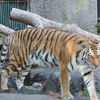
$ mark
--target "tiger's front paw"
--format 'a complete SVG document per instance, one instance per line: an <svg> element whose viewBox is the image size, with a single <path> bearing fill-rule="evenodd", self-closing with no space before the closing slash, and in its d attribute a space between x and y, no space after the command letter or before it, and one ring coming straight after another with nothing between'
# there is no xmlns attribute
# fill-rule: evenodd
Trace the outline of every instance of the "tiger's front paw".
<svg viewBox="0 0 100 100"><path fill-rule="evenodd" d="M67 96L62 99L64 100L74 100L74 98L71 94L71 96Z"/></svg>

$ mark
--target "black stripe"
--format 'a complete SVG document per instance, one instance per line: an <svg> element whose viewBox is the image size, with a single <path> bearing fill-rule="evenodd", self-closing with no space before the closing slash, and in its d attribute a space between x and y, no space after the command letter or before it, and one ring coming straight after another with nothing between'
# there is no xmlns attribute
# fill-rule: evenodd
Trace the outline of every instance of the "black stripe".
<svg viewBox="0 0 100 100"><path fill-rule="evenodd" d="M30 40L29 36L30 38L30 33L33 31L31 30L26 34L28 34L27 43L29 39Z"/></svg>
<svg viewBox="0 0 100 100"><path fill-rule="evenodd" d="M32 31L32 35L30 41L31 39L31 42L29 46L29 48L34 40L34 36L37 35L37 34L39 30L37 29L33 30Z"/></svg>
<svg viewBox="0 0 100 100"><path fill-rule="evenodd" d="M56 62L57 60L56 56L55 55L54 58Z"/></svg>
<svg viewBox="0 0 100 100"><path fill-rule="evenodd" d="M83 52L82 59L83 60L84 60L83 57L85 56L86 58L85 53L86 52Z"/></svg>
<svg viewBox="0 0 100 100"><path fill-rule="evenodd" d="M7 66L11 66L13 67L9 67L14 71L18 71L15 65L14 64L10 64Z"/></svg>
<svg viewBox="0 0 100 100"><path fill-rule="evenodd" d="M14 36L16 36L18 31L12 34L10 38L12 38L12 41L10 39L11 45L12 45ZM13 34L14 34L14 35ZM13 35L13 36L12 36Z"/></svg>
<svg viewBox="0 0 100 100"><path fill-rule="evenodd" d="M37 39L38 41L43 34L44 29L43 29L38 39ZM47 35L47 34L50 29L47 29L44 36L42 38L46 35Z"/></svg>
<svg viewBox="0 0 100 100"><path fill-rule="evenodd" d="M25 46L21 46L24 48L22 48L22 52L23 58L22 57L23 61L23 64L26 58L26 54L24 50L25 49L27 49L23 47Z"/></svg>
<svg viewBox="0 0 100 100"><path fill-rule="evenodd" d="M83 77L84 77L91 73L93 71L88 71L90 72L84 73Z"/></svg>
<svg viewBox="0 0 100 100"><path fill-rule="evenodd" d="M72 68L73 71L74 69L72 62L70 62L70 64Z"/></svg>
<svg viewBox="0 0 100 100"><path fill-rule="evenodd" d="M76 59L77 65L79 63L78 59L79 53L82 51L77 51L76 54Z"/></svg>
<svg viewBox="0 0 100 100"><path fill-rule="evenodd" d="M39 57L42 50L41 49L38 53L38 57Z"/></svg>
<svg viewBox="0 0 100 100"><path fill-rule="evenodd" d="M26 65L25 67L30 67L30 65Z"/></svg>
<svg viewBox="0 0 100 100"><path fill-rule="evenodd" d="M35 54L36 59L38 59L37 54L36 56L36 51Z"/></svg>
<svg viewBox="0 0 100 100"><path fill-rule="evenodd" d="M48 61L47 59L48 57L48 52L45 57L45 61L49 62Z"/></svg>
<svg viewBox="0 0 100 100"><path fill-rule="evenodd" d="M5 52L6 50L7 52L7 50L3 48L2 50Z"/></svg>
<svg viewBox="0 0 100 100"><path fill-rule="evenodd" d="M3 63L4 61L4 59L3 61L0 57L0 62Z"/></svg>
<svg viewBox="0 0 100 100"><path fill-rule="evenodd" d="M22 70L26 70L25 66L24 68L22 64Z"/></svg>
<svg viewBox="0 0 100 100"><path fill-rule="evenodd" d="M69 70L67 66L68 73L69 72L71 71Z"/></svg>
<svg viewBox="0 0 100 100"><path fill-rule="evenodd" d="M92 84L89 84L91 80L89 81L90 80L86 80L85 82L84 80L86 87L88 87Z"/></svg>
<svg viewBox="0 0 100 100"><path fill-rule="evenodd" d="M5 56L6 54L5 52L5 55L2 51L1 56Z"/></svg>
<svg viewBox="0 0 100 100"><path fill-rule="evenodd" d="M27 31L29 30L28 29L24 32L24 30L22 30L22 34L24 34L23 38L25 38L25 36L27 35ZM24 33L23 32L24 32Z"/></svg>
<svg viewBox="0 0 100 100"><path fill-rule="evenodd" d="M54 65L50 62L48 61L48 57L49 53L47 53L45 57L45 61L51 65L53 68Z"/></svg>
<svg viewBox="0 0 100 100"><path fill-rule="evenodd" d="M37 29L33 30L32 29L32 34L31 39L32 41L33 36L38 32L35 32L39 30Z"/></svg>
<svg viewBox="0 0 100 100"><path fill-rule="evenodd" d="M40 58L45 65L46 66L48 66L42 58L41 56Z"/></svg>
<svg viewBox="0 0 100 100"><path fill-rule="evenodd" d="M48 34L46 41L48 40L50 35L53 31L49 31L51 32L49 33Z"/></svg>
<svg viewBox="0 0 100 100"><path fill-rule="evenodd" d="M31 57L32 59L34 56L34 52Z"/></svg>
<svg viewBox="0 0 100 100"><path fill-rule="evenodd" d="M42 32L41 30L40 35L37 40L38 41L41 37L43 35L44 29L42 29ZM46 33L46 35L48 31L47 29Z"/></svg>
<svg viewBox="0 0 100 100"><path fill-rule="evenodd" d="M60 32L57 37L56 40L55 47L55 49L57 44L58 38L59 37L62 32Z"/></svg>
<svg viewBox="0 0 100 100"><path fill-rule="evenodd" d="M53 49L51 47L50 56L52 56Z"/></svg>
<svg viewBox="0 0 100 100"><path fill-rule="evenodd" d="M66 35L64 38L65 39L70 35L72 34L69 34L71 33L67 34Z"/></svg>
<svg viewBox="0 0 100 100"><path fill-rule="evenodd" d="M14 58L15 58L15 60L12 60L16 62L18 66L21 67L21 65L18 63L18 61L14 53ZM16 60L16 61L15 61Z"/></svg>
<svg viewBox="0 0 100 100"><path fill-rule="evenodd" d="M39 29L35 34L33 39L32 40L33 42L36 38L36 37L40 31Z"/></svg>
<svg viewBox="0 0 100 100"><path fill-rule="evenodd" d="M59 66L58 65L55 60L56 59L52 59L55 66Z"/></svg>
<svg viewBox="0 0 100 100"><path fill-rule="evenodd" d="M19 71L18 70L13 68L14 67L9 67L15 72Z"/></svg>
<svg viewBox="0 0 100 100"><path fill-rule="evenodd" d="M18 50L17 49L18 53L18 57L21 63L24 61L21 61L25 59L22 59L21 54L20 56L20 51ZM20 65L19 67L21 67ZM21 53L22 53L22 52L21 51ZM22 54L22 56L23 56L23 55Z"/></svg>
<svg viewBox="0 0 100 100"><path fill-rule="evenodd" d="M85 83L86 85L87 87L88 85L88 84L91 82L89 81Z"/></svg>
<svg viewBox="0 0 100 100"><path fill-rule="evenodd" d="M26 61L24 59L24 64L26 67Z"/></svg>
<svg viewBox="0 0 100 100"><path fill-rule="evenodd" d="M71 37L67 40L66 45L68 41L77 36L78 35L75 35Z"/></svg>
<svg viewBox="0 0 100 100"><path fill-rule="evenodd" d="M27 47L29 42L29 46L28 48L30 51L31 46L31 42L29 41L33 41L29 38L31 38L30 35L32 31L31 29L27 34L28 34L26 46L27 44ZM22 47L22 49L23 49L23 48Z"/></svg>
<svg viewBox="0 0 100 100"><path fill-rule="evenodd" d="M46 47L49 41L50 40L46 41L46 42L43 48L43 55L45 53Z"/></svg>
<svg viewBox="0 0 100 100"><path fill-rule="evenodd" d="M23 77L26 77L28 75L24 75L20 74L22 78Z"/></svg>
<svg viewBox="0 0 100 100"><path fill-rule="evenodd" d="M77 37L74 41L74 42L78 39L81 37Z"/></svg>
<svg viewBox="0 0 100 100"><path fill-rule="evenodd" d="M20 31L19 36L19 37L22 41L23 31Z"/></svg>
<svg viewBox="0 0 100 100"><path fill-rule="evenodd" d="M64 33L62 36L60 41L62 41L62 40L65 34L66 35L69 33Z"/></svg>
<svg viewBox="0 0 100 100"><path fill-rule="evenodd" d="M32 43L31 39L30 41L29 44L30 42L29 47L30 52L31 51Z"/></svg>
<svg viewBox="0 0 100 100"><path fill-rule="evenodd" d="M51 38L49 48L52 44L52 43L55 33L56 35L57 30L55 30Z"/></svg>
<svg viewBox="0 0 100 100"><path fill-rule="evenodd" d="M10 43L10 47L11 49L13 45L13 41L16 39L13 37L17 37L16 36L19 31L14 32L11 36L10 39L9 38L11 45Z"/></svg>
<svg viewBox="0 0 100 100"><path fill-rule="evenodd" d="M6 43L4 45L8 47L10 45Z"/></svg>
<svg viewBox="0 0 100 100"><path fill-rule="evenodd" d="M45 35L40 39L36 45L36 50L35 48L36 52L39 47L41 43L41 42L45 36L46 34L45 32Z"/></svg>

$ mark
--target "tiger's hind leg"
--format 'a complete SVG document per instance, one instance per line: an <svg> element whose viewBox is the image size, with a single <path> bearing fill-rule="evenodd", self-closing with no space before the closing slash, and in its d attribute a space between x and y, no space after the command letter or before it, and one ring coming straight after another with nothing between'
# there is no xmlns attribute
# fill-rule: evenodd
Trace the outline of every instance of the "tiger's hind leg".
<svg viewBox="0 0 100 100"><path fill-rule="evenodd" d="M16 84L18 89L22 89L20 88L23 87L24 83L24 80L28 73L30 69L30 66L29 66L25 68L24 68L17 72L16 80Z"/></svg>
<svg viewBox="0 0 100 100"><path fill-rule="evenodd" d="M15 70L12 70L12 66L10 65L9 65L4 69L2 70L1 79L1 86L2 90L8 89L7 82L8 82L8 78L16 72Z"/></svg>

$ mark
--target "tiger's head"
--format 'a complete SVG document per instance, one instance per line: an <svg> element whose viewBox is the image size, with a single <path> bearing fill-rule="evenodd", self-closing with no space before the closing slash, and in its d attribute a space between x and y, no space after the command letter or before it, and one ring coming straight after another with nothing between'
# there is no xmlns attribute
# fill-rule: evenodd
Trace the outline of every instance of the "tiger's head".
<svg viewBox="0 0 100 100"><path fill-rule="evenodd" d="M89 41L81 41L78 43L77 44L77 45L81 45L82 49L78 52L77 51L78 56L77 54L77 60L80 64L84 64L89 65L90 68L93 69L94 69L100 66L100 43L96 44L97 43L92 43L94 42L87 40Z"/></svg>

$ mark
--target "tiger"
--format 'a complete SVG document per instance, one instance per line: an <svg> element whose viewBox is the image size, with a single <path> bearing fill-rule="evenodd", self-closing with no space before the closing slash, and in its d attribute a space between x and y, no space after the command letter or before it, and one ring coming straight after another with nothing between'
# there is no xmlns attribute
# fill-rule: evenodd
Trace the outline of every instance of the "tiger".
<svg viewBox="0 0 100 100"><path fill-rule="evenodd" d="M45 28L28 28L30 29L19 30L14 32L7 37L6 38L4 41L4 42L0 59L0 65L2 69L1 78L1 86L2 90L8 89L7 84L9 77L16 73L16 79L15 81L18 89L22 89L20 88L23 87L24 80L28 73L33 63L38 64L38 66L51 68L54 67L58 67L59 69L60 74L61 92L61 97L64 99L72 100L74 98L70 92L70 84L69 77L71 72L75 72L76 71L80 72L82 76L89 93L90 97L91 100L98 100L98 96L97 98L94 82L94 77L93 70L100 66L100 43L95 43L91 41L80 35L78 35L74 33L63 32L59 30L55 29ZM6 67L2 67L4 66L4 62L6 58L6 56L9 51L9 62L7 66Z"/></svg>

